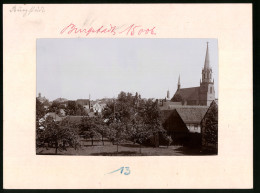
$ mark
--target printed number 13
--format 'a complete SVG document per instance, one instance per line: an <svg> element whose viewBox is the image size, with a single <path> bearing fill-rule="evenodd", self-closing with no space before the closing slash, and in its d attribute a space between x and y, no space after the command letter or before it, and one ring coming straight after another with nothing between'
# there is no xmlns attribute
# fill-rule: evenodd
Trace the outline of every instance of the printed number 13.
<svg viewBox="0 0 260 193"><path fill-rule="evenodd" d="M132 172L130 172L130 167L122 167L109 173L108 174L114 173L120 171L121 174L128 175ZM125 173L124 171L125 169ZM123 174L123 172L124 172L124 173Z"/></svg>

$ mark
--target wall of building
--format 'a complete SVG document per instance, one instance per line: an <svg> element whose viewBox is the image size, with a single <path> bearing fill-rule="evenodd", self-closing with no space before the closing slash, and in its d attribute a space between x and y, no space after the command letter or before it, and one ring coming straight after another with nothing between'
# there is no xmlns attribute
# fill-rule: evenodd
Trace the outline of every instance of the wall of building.
<svg viewBox="0 0 260 193"><path fill-rule="evenodd" d="M194 133L201 133L201 128L200 124L186 124L187 128L188 128L189 132Z"/></svg>

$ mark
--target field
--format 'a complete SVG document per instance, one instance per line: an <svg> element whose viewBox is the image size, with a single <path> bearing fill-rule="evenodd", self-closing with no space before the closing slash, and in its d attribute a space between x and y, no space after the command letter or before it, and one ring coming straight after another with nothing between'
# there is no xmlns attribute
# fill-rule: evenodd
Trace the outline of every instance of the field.
<svg viewBox="0 0 260 193"><path fill-rule="evenodd" d="M152 147L142 146L141 149L141 154L140 152L140 148L139 144L128 143L120 144L118 147L118 153L117 150L117 145L113 145L111 142L105 141L103 146L102 142L98 141L94 141L94 145L92 146L90 141L85 141L80 148L76 150L73 148L67 148L67 151L59 151L58 149L58 155L74 155L97 156L170 156L193 155L205 155L205 151L204 153L199 150L201 149L195 148L191 148L180 146L161 146L156 148ZM53 148L40 148L35 152L39 155L54 155L55 153L55 149Z"/></svg>

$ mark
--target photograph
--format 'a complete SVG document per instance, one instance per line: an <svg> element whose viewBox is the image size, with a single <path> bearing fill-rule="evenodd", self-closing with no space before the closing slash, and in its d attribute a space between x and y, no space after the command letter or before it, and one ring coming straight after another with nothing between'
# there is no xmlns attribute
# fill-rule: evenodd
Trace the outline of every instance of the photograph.
<svg viewBox="0 0 260 193"><path fill-rule="evenodd" d="M214 156L218 154L218 39L207 38L91 38L38 38L36 42L36 122L35 133L36 155L100 156Z"/></svg>

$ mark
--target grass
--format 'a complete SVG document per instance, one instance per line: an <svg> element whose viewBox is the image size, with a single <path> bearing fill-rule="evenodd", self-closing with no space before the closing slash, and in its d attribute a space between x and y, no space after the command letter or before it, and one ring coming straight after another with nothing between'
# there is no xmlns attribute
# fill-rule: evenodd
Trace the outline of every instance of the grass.
<svg viewBox="0 0 260 193"><path fill-rule="evenodd" d="M92 146L90 141L84 141L79 149L75 150L74 148L67 148L67 151L58 151L58 155L74 155L97 156L170 156L193 155L208 155L200 151L200 149L196 148L191 148L180 146L169 146L168 148L165 146L161 146L156 148L152 147L142 146L141 150L141 154L140 152L140 148L139 144L135 144L129 143L120 144L118 148L118 153L117 150L117 146L112 144L111 142L105 141L105 143L103 147L102 142L99 142L95 141L93 146ZM55 149L53 148L41 148L37 149L37 154L40 155L54 155L55 153Z"/></svg>

